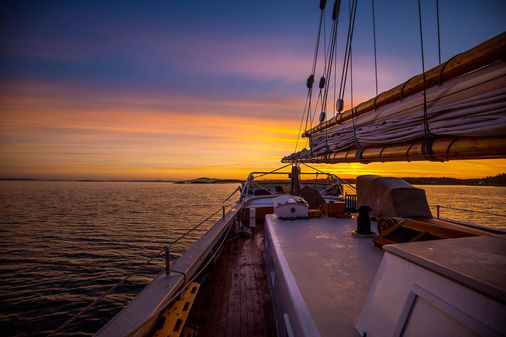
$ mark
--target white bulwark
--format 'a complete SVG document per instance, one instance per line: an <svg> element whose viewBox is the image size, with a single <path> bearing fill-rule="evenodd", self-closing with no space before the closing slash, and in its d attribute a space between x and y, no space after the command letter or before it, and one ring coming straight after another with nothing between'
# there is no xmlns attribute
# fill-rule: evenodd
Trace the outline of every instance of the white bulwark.
<svg viewBox="0 0 506 337"><path fill-rule="evenodd" d="M385 254L357 324L357 329L368 337L407 336L506 336L506 236L500 235L495 237L487 236L408 243L385 246Z"/></svg>

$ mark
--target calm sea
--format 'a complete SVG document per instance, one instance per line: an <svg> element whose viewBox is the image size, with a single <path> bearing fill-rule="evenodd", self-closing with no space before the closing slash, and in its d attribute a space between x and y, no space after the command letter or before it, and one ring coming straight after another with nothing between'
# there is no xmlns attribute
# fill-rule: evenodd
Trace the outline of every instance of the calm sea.
<svg viewBox="0 0 506 337"><path fill-rule="evenodd" d="M141 266L162 247L221 207L223 199L236 188L238 184L208 185L182 185L167 183L117 183L4 181L0 185L0 329L2 336L46 336L96 298L101 293ZM164 266L163 258L158 258L117 289L114 294L102 300L82 318L65 330L66 336L84 336L93 334L138 293ZM506 211L506 188L489 187L420 186L426 189L430 204L502 214ZM441 207L441 216L502 228L506 228L505 218L484 214L463 212ZM214 221L209 221L175 248L174 254L181 253L208 229Z"/></svg>

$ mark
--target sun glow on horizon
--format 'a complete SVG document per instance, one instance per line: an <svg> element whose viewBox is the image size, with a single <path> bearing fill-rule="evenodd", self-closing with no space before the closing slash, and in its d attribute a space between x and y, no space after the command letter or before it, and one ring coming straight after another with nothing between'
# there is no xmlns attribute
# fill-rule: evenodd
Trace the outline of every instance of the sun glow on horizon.
<svg viewBox="0 0 506 337"><path fill-rule="evenodd" d="M79 100L55 95L45 97L24 94L0 97L1 113L0 135L3 140L0 146L0 176L6 178L95 179L189 179L202 176L243 179L252 171L268 171L281 166L280 159L294 150L300 115L289 118L269 116L269 111L296 111L300 104L298 100L252 102L247 100L213 100L188 102L180 109L182 98L174 98L154 101L150 98L128 99L128 108L109 106L101 101L88 100L84 105ZM449 176L462 178L481 177L502 173L506 165L506 160L483 160L479 161L458 161L443 163L389 163L318 165L321 169L327 170L345 178L354 177L361 174L376 174L390 176ZM242 114L222 113L242 109ZM306 140L300 139L299 149L304 146Z"/></svg>

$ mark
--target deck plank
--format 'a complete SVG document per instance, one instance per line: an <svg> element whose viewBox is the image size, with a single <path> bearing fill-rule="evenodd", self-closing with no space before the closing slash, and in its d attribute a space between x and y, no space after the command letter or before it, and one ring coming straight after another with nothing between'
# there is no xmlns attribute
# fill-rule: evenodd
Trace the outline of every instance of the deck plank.
<svg viewBox="0 0 506 337"><path fill-rule="evenodd" d="M271 300L268 287L265 267L263 237L263 226L258 226L253 236L247 239L234 239L229 241L224 248L220 258L217 263L211 270L207 279L201 287L201 295L197 299L189 319L189 325L198 329L198 336L263 337L272 337L276 335L276 331Z"/></svg>

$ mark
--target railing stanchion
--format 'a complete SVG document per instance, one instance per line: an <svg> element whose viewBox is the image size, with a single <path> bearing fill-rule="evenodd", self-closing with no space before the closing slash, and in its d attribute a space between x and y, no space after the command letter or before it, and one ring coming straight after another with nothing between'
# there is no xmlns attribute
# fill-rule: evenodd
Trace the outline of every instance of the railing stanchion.
<svg viewBox="0 0 506 337"><path fill-rule="evenodd" d="M166 246L165 249L165 271L167 276L171 275L170 274L170 250L169 246Z"/></svg>
<svg viewBox="0 0 506 337"><path fill-rule="evenodd" d="M440 218L440 205L436 205L437 214L437 218Z"/></svg>

